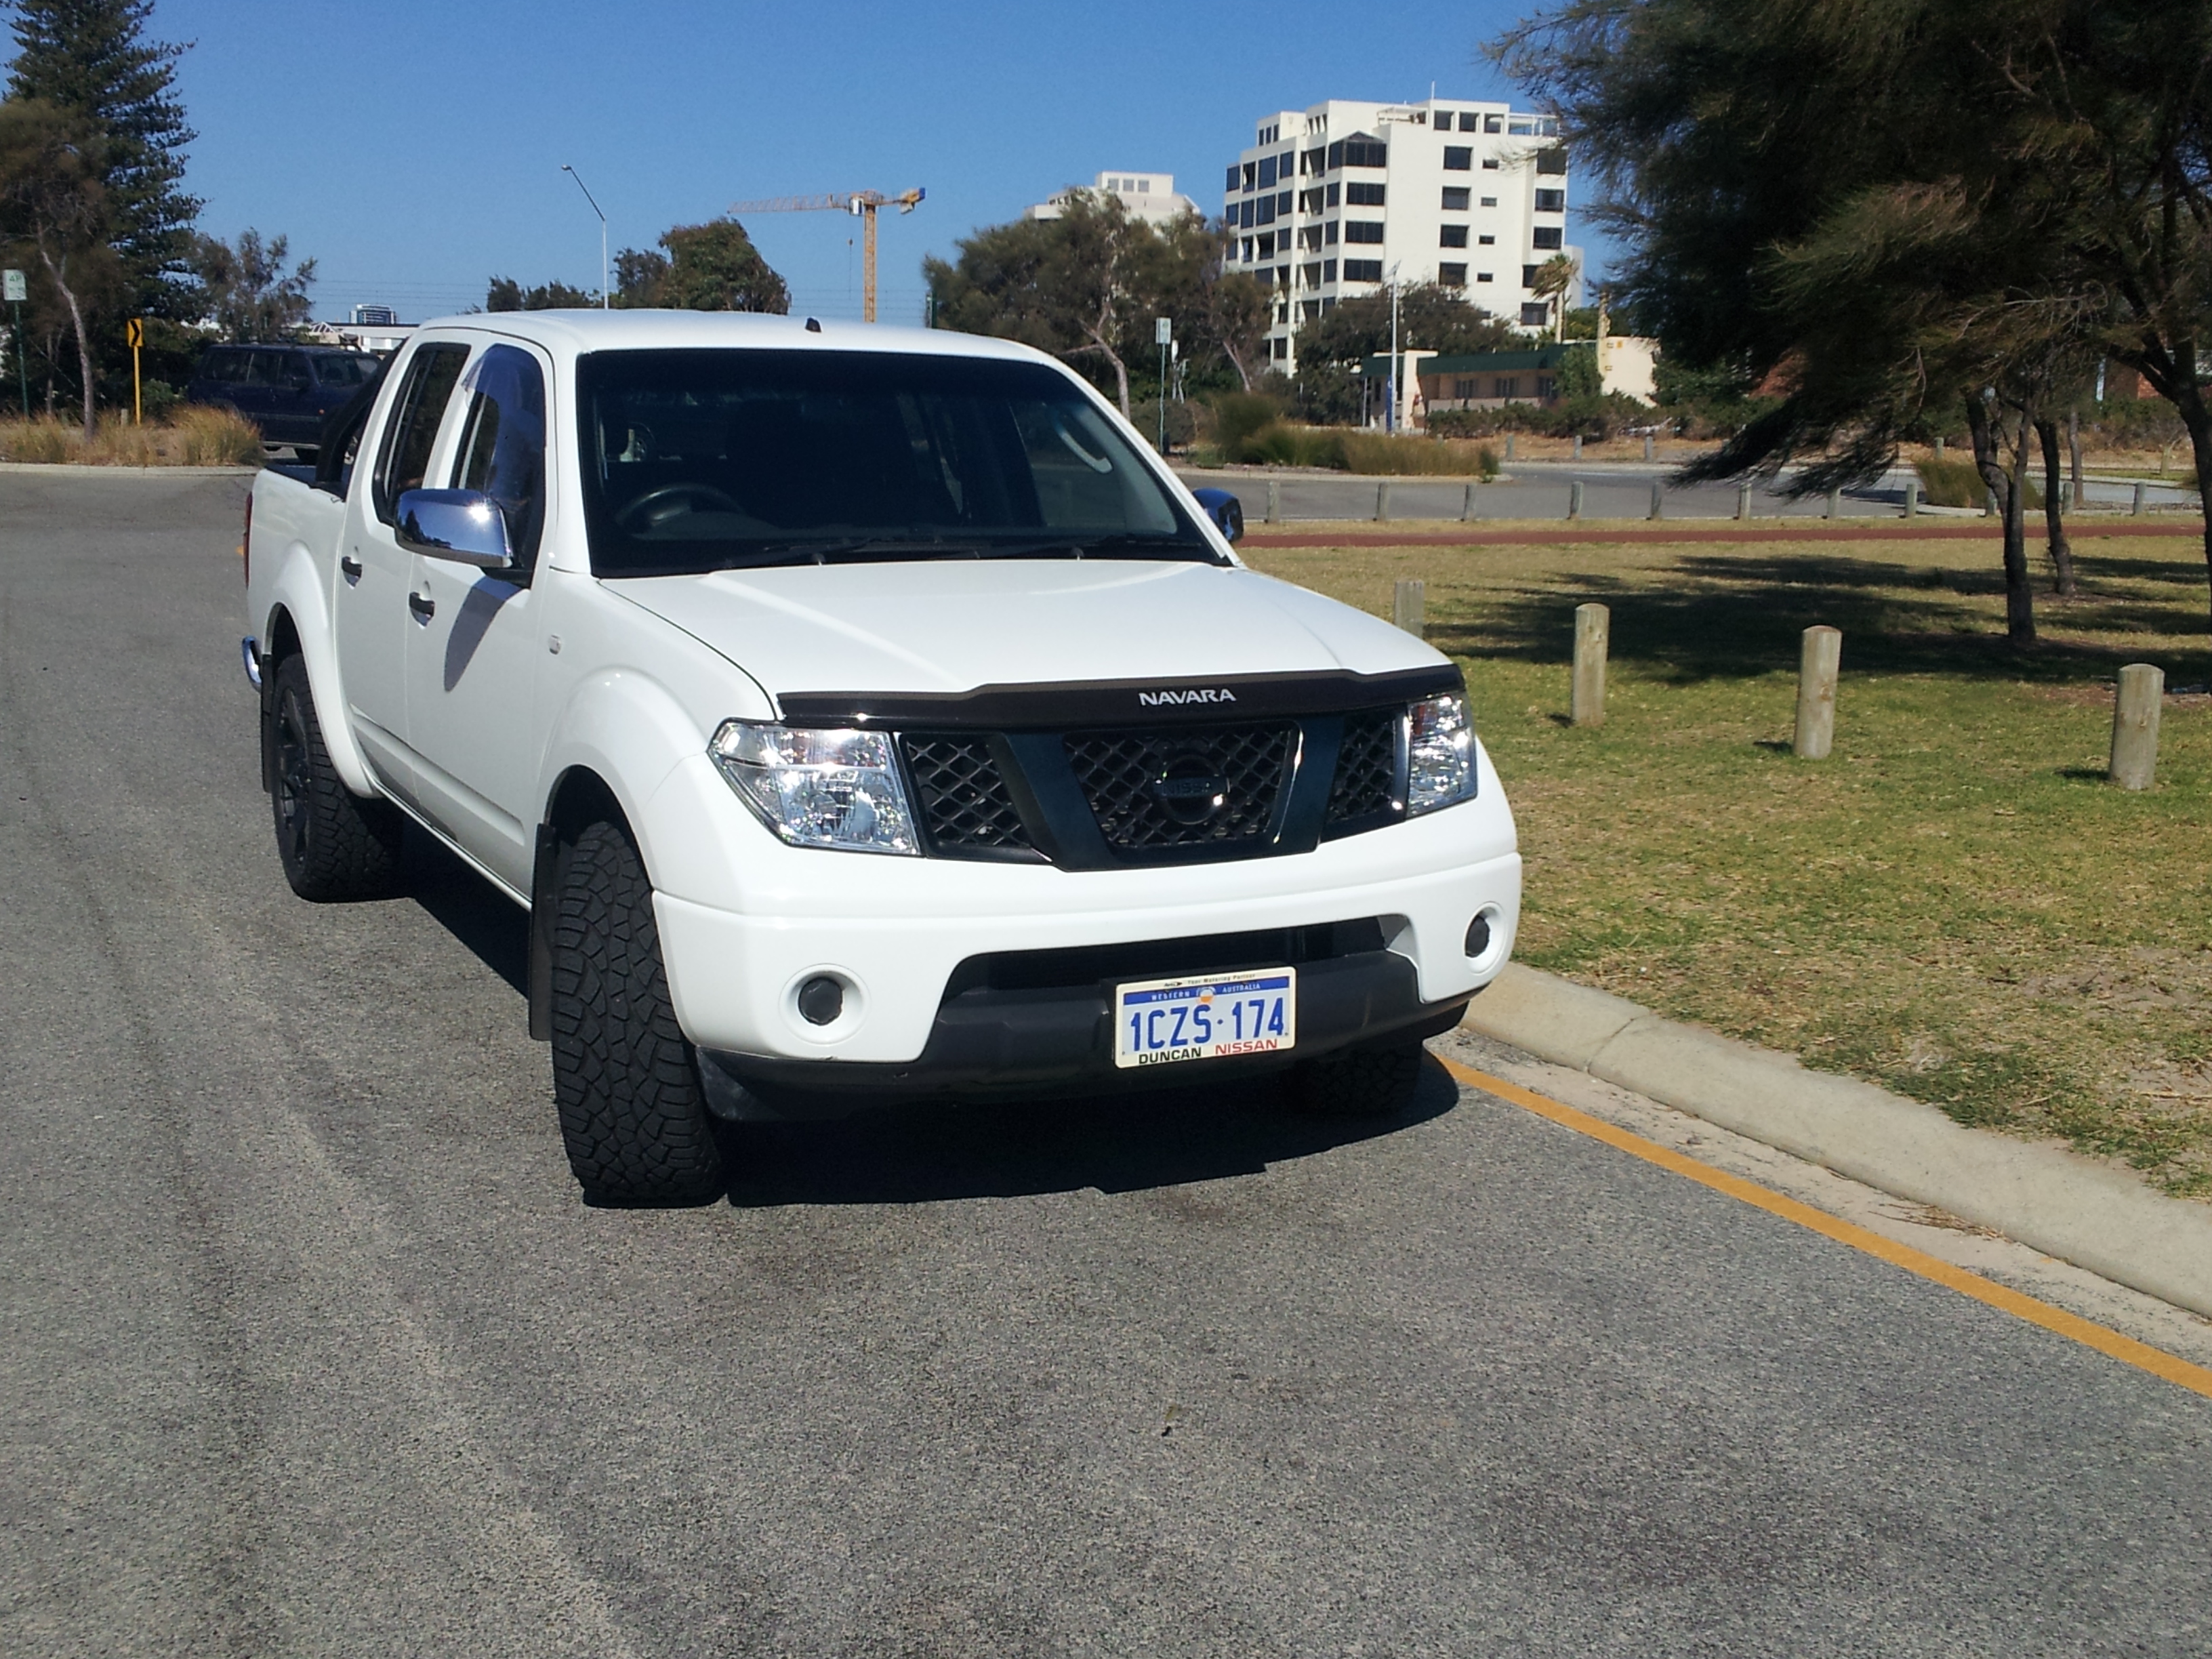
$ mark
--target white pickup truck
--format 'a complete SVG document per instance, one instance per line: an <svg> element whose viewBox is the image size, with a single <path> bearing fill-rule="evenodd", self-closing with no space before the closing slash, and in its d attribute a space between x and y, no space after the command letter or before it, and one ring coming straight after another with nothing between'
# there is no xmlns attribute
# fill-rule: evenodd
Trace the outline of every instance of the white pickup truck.
<svg viewBox="0 0 2212 1659"><path fill-rule="evenodd" d="M823 1115L916 1093L1048 1097L1287 1070L1289 1099L1322 1112L1395 1112L1415 1086L1424 1037L1448 1028L1509 956L1521 884L1514 822L1448 659L1378 619L1244 568L1230 545L1230 502L1201 506L1090 386L1027 347L956 334L724 314L574 312L462 318L424 325L327 434L313 477L264 471L247 505L246 671L259 690L263 765L284 874L301 896L324 902L391 891L410 819L530 913L530 1027L551 1044L554 1093L573 1172L595 1203L685 1202L716 1191L744 1133L714 1122Z"/></svg>

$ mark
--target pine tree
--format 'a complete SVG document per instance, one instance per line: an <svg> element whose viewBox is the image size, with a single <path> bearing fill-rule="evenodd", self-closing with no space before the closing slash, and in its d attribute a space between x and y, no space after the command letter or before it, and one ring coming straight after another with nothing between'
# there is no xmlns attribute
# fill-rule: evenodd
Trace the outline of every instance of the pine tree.
<svg viewBox="0 0 2212 1659"><path fill-rule="evenodd" d="M124 267L136 309L159 316L189 307L182 273L200 203L182 190L185 148L196 136L173 90L174 66L185 46L148 41L143 33L152 12L152 0L16 0L12 29L17 47L5 92L9 99L40 99L90 121L105 138L101 180L113 229L113 247Z"/></svg>

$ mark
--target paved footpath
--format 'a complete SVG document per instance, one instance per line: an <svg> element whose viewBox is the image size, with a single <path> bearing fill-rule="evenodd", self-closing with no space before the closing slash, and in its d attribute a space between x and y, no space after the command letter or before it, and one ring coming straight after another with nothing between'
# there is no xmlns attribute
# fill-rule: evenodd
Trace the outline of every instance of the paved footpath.
<svg viewBox="0 0 2212 1659"><path fill-rule="evenodd" d="M448 860L416 848L410 897L341 908L292 901L276 869L236 659L238 481L0 477L0 1651L10 1655L2200 1655L2212 1649L2212 1401L1471 1088L1438 1069L1402 1121L1346 1131L1286 1118L1269 1091L926 1113L762 1136L726 1203L668 1213L592 1212L576 1202L555 1135L544 1054L524 1033L520 917Z"/></svg>

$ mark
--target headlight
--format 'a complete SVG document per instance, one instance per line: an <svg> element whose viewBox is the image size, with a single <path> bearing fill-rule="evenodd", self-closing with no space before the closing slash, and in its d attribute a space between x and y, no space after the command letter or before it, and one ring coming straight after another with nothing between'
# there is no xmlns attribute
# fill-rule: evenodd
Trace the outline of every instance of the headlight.
<svg viewBox="0 0 2212 1659"><path fill-rule="evenodd" d="M1463 696L1455 694L1425 700L1411 705L1408 749L1407 817L1446 807L1474 796L1477 786L1474 735Z"/></svg>
<svg viewBox="0 0 2212 1659"><path fill-rule="evenodd" d="M888 733L847 729L813 729L732 720L719 727L708 752L740 799L778 836L792 845L915 855L920 852L913 817Z"/></svg>

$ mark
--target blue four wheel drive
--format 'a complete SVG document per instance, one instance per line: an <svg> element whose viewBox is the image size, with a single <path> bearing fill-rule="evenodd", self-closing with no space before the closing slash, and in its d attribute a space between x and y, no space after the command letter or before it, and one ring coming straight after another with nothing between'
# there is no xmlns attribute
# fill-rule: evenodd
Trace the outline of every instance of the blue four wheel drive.
<svg viewBox="0 0 2212 1659"><path fill-rule="evenodd" d="M380 361L371 354L337 349L259 344L214 346L204 353L184 395L187 403L229 407L258 428L268 444L292 446L306 457L316 449L326 416L346 404L374 376Z"/></svg>

